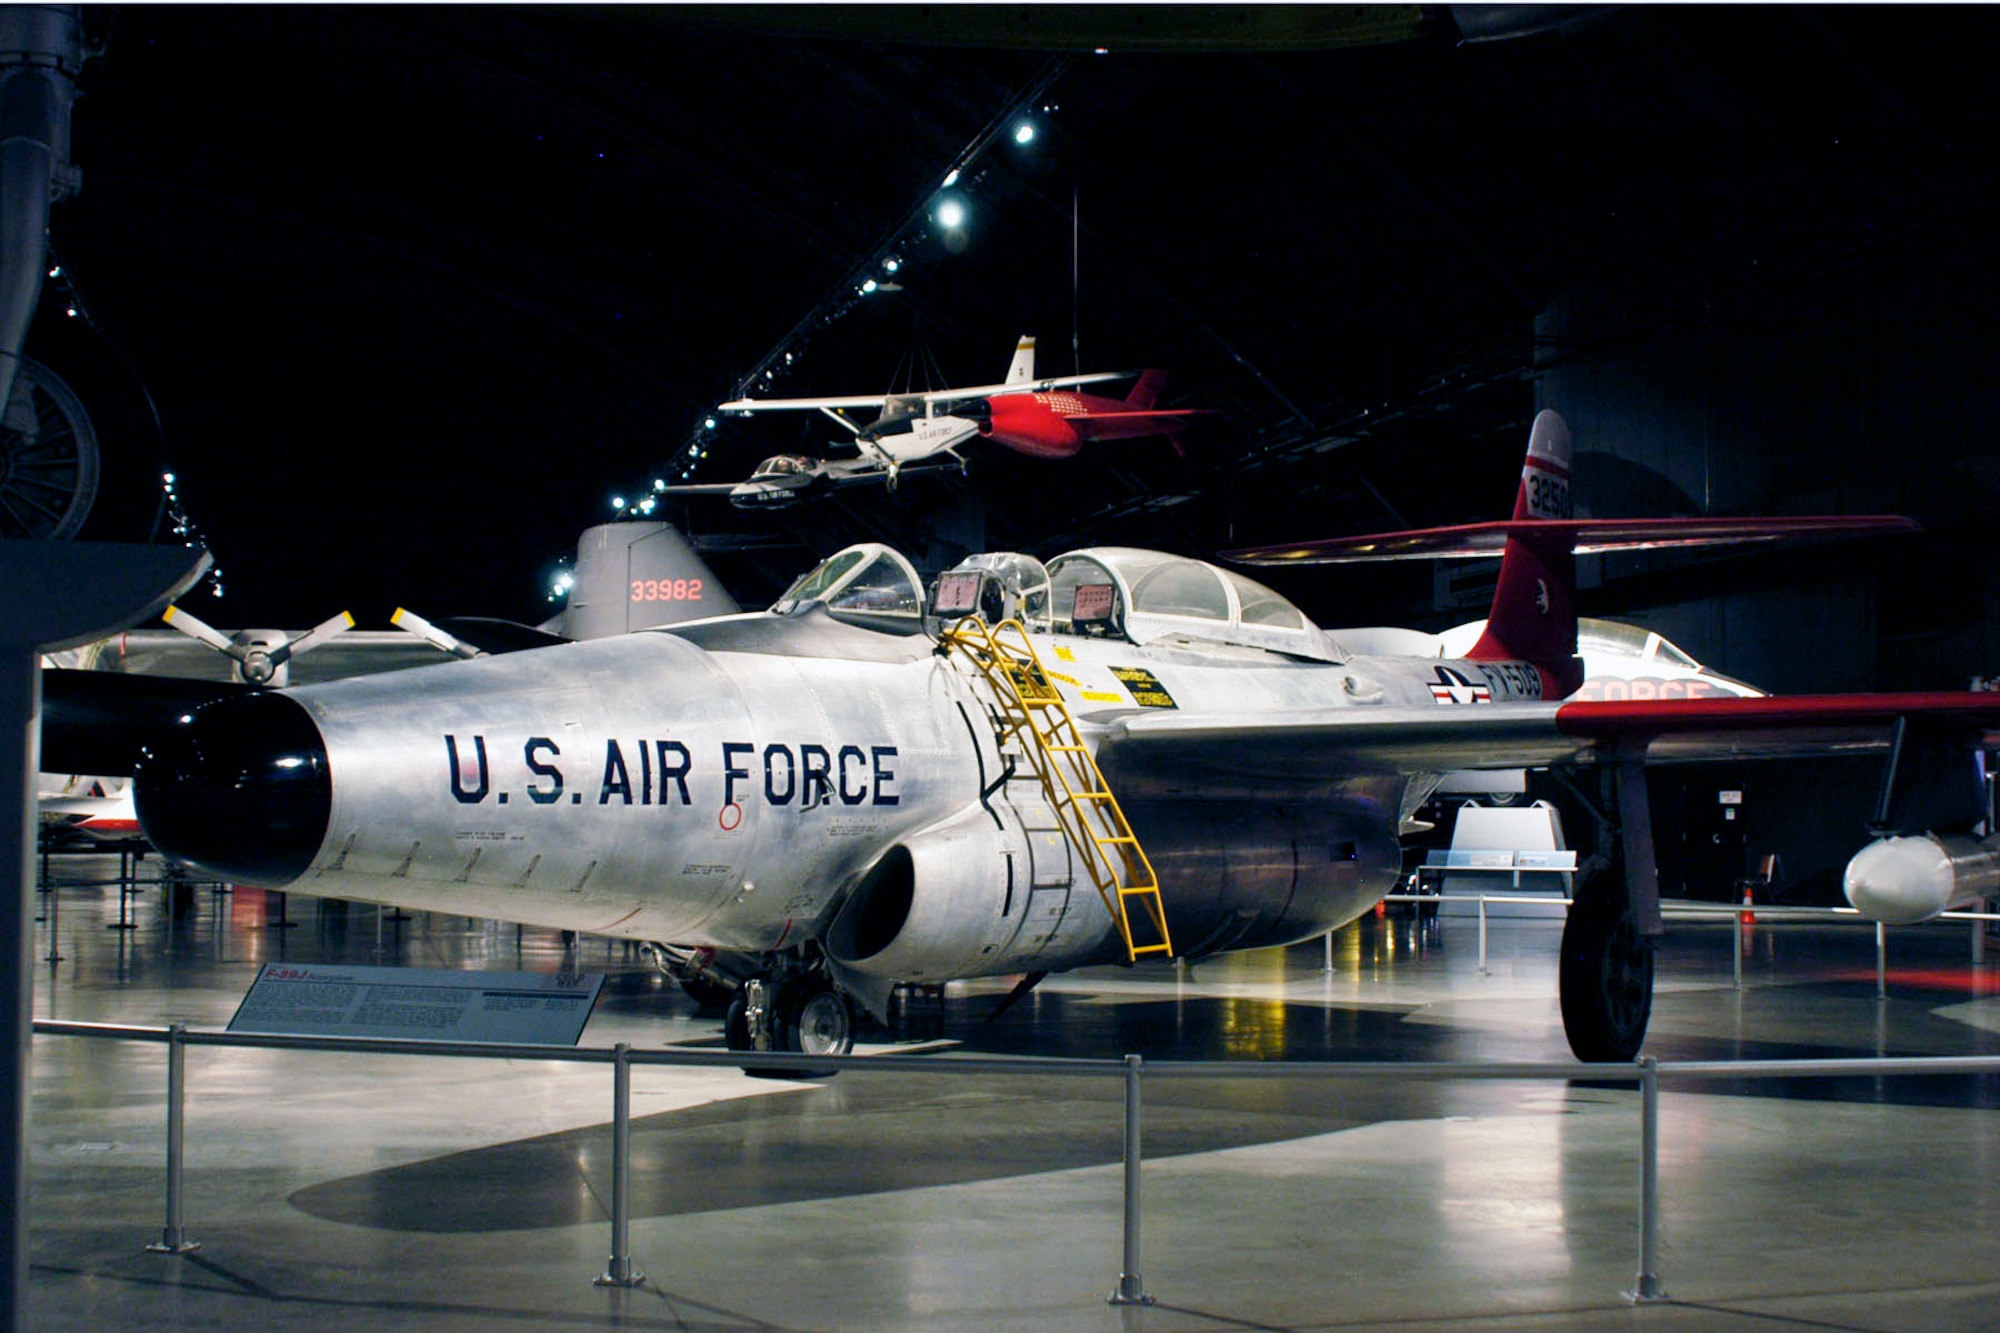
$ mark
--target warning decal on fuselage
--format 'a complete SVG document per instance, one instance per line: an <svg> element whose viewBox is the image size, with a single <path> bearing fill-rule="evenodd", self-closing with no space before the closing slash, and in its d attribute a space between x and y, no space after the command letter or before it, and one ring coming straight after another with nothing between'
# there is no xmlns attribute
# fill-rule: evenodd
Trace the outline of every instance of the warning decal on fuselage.
<svg viewBox="0 0 2000 1333"><path fill-rule="evenodd" d="M1148 669L1112 666L1109 671L1123 685L1136 703L1145 707L1177 709L1177 704L1155 675Z"/></svg>

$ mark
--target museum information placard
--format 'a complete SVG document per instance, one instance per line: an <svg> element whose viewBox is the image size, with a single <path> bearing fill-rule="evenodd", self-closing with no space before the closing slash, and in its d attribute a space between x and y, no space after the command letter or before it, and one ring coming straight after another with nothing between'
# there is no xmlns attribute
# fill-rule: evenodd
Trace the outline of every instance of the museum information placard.
<svg viewBox="0 0 2000 1333"><path fill-rule="evenodd" d="M572 1045L578 1040L603 984L604 974L475 971L280 963L264 965L228 1026L231 1032L502 1043Z"/></svg>

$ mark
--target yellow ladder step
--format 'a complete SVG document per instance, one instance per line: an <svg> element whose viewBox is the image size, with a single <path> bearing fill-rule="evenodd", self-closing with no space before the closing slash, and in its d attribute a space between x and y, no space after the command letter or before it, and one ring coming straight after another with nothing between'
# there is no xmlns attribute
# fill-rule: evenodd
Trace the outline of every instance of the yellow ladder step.
<svg viewBox="0 0 2000 1333"><path fill-rule="evenodd" d="M1085 745L1064 700L1047 675L1024 626L1013 620L991 628L968 616L940 636L947 648L960 652L985 679L993 692L995 706L989 709L1003 750L1017 739L1024 759L1040 783L1064 835L1073 846L1116 925L1132 961L1143 955L1173 952L1163 906L1152 867ZM1133 939L1133 919L1125 904L1132 897L1142 898L1149 931L1161 942L1142 944ZM1090 846L1132 848L1116 857L1101 851L1094 857L1087 853ZM1134 883L1120 884L1120 867Z"/></svg>

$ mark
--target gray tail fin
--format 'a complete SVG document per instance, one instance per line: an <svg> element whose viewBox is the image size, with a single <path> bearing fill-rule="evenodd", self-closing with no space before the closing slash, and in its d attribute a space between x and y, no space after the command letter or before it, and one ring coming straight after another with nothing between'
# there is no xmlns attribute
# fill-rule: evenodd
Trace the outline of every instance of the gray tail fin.
<svg viewBox="0 0 2000 1333"><path fill-rule="evenodd" d="M704 617L736 613L740 608L678 530L661 521L611 523L588 528L580 538L572 585L561 621L561 633L570 640L608 637Z"/></svg>

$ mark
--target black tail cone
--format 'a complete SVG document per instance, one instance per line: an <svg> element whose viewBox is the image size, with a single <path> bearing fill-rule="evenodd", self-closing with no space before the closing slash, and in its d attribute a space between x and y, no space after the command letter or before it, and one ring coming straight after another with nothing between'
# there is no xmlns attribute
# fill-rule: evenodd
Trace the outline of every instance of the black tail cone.
<svg viewBox="0 0 2000 1333"><path fill-rule="evenodd" d="M278 693L266 692L224 700L201 708L148 748L137 769L134 794L138 816L146 836L165 855L194 864L227 880L280 888L299 878L310 866L326 836L332 804L328 758L317 727L304 707Z"/></svg>

